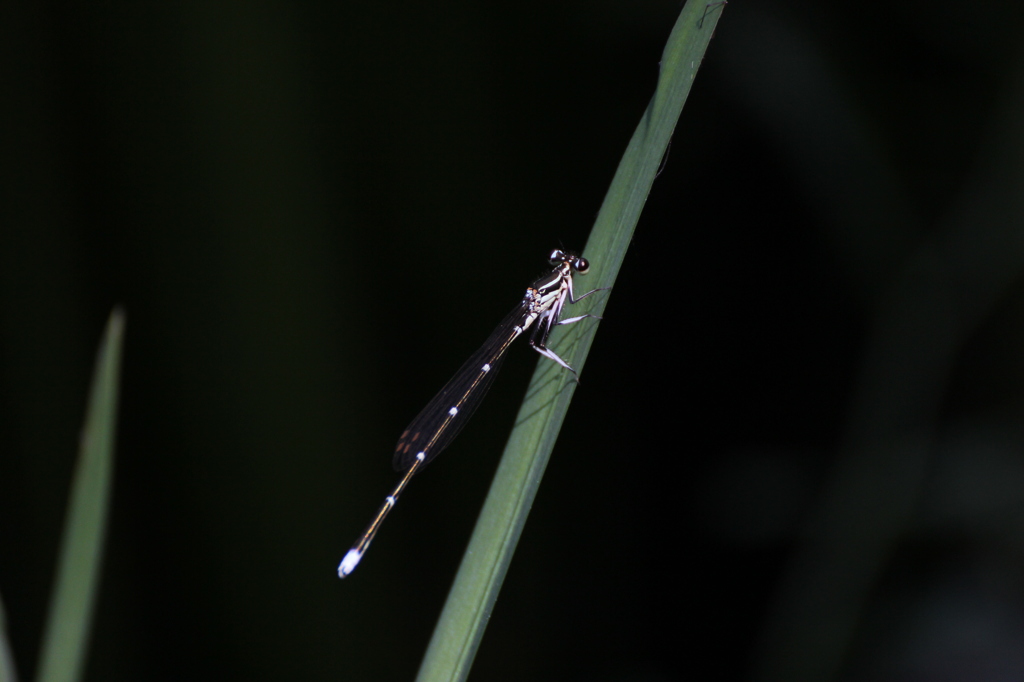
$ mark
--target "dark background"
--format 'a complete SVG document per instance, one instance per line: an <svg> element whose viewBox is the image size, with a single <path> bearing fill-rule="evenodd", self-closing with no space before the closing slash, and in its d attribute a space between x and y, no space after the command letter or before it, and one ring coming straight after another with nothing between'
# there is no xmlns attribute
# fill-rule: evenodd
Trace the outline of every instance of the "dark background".
<svg viewBox="0 0 1024 682"><path fill-rule="evenodd" d="M33 674L88 382L102 325L115 303L128 312L118 455L110 530L87 680L409 680L417 669L536 359L524 348L514 349L490 398L452 448L415 481L355 575L339 582L336 565L395 480L388 461L398 433L512 306L553 247L580 248L626 144L653 91L661 50L680 8L676 1L525 3L256 3L8 3L0 16L0 169L0 587L22 679ZM735 0L726 8L678 126L667 167L654 186L473 670L476 680L1024 680L1024 54L1019 3L899 2L886 4Z"/></svg>

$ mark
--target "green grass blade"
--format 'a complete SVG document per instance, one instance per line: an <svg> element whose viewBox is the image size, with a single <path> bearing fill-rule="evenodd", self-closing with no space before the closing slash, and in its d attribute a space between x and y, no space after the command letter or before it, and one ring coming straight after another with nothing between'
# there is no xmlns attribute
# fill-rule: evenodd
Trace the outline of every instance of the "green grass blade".
<svg viewBox="0 0 1024 682"><path fill-rule="evenodd" d="M466 678L575 388L575 384L553 362L539 362L486 501L419 672L419 682L462 680ZM724 4L691 1L683 9L664 50L657 89L621 161L602 206L584 254L591 260L591 274L585 279L587 288L612 286L694 78ZM587 322L558 329L551 344L574 368L582 369L596 326ZM590 313L600 315L608 296L599 293L587 300Z"/></svg>
<svg viewBox="0 0 1024 682"><path fill-rule="evenodd" d="M38 682L73 682L79 679L88 642L92 611L98 586L99 571L112 475L124 315L116 309L110 316L99 350L88 402L58 561L57 576L44 633L37 678Z"/></svg>
<svg viewBox="0 0 1024 682"><path fill-rule="evenodd" d="M17 678L16 669L13 657L6 634L6 619L2 601L0 601L0 682L17 682Z"/></svg>

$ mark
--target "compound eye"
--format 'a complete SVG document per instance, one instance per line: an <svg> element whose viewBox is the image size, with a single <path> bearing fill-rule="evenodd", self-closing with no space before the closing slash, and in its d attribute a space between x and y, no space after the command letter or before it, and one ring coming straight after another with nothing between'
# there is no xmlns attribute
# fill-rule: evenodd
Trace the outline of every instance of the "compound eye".
<svg viewBox="0 0 1024 682"><path fill-rule="evenodd" d="M589 261L582 257L578 257L574 263L574 269L580 274L587 274L590 268Z"/></svg>
<svg viewBox="0 0 1024 682"><path fill-rule="evenodd" d="M553 266L565 260L565 255L561 250L557 249L550 254L549 261Z"/></svg>

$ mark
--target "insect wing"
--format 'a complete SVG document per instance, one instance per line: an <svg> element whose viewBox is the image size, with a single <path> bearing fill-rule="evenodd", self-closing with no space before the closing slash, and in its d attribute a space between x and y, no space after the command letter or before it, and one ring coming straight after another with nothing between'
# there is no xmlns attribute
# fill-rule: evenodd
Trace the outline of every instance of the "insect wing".
<svg viewBox="0 0 1024 682"><path fill-rule="evenodd" d="M404 431L397 444L393 459L393 466L396 471L407 471L420 452L425 454L424 465L428 463L449 445L468 421L488 391L500 367L509 344L521 333L515 330L525 317L525 309L522 304L514 309L491 334L483 345L464 363L452 378L423 409Z"/></svg>

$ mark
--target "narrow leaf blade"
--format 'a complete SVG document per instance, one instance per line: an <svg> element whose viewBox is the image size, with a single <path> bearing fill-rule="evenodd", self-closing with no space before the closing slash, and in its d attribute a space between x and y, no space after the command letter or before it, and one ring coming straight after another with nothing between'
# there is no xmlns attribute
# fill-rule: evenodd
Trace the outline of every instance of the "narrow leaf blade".
<svg viewBox="0 0 1024 682"><path fill-rule="evenodd" d="M92 612L98 586L99 572L112 477L121 354L125 320L122 311L115 309L110 316L99 350L90 392L59 554L56 582L45 627L37 678L38 682L74 682L80 679L90 630Z"/></svg>
<svg viewBox="0 0 1024 682"><path fill-rule="evenodd" d="M468 673L575 388L553 362L539 362L478 522L420 669L418 682L464 680ZM644 204L674 132L683 105L725 3L690 2L683 8L664 50L657 89L623 157L603 203L584 254L592 263L587 286L612 287ZM590 320L558 329L550 344L576 369L581 371L597 325ZM608 299L605 294L595 294L582 312L600 315Z"/></svg>

